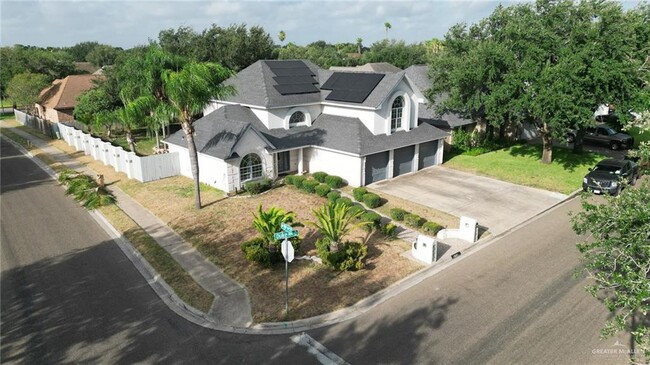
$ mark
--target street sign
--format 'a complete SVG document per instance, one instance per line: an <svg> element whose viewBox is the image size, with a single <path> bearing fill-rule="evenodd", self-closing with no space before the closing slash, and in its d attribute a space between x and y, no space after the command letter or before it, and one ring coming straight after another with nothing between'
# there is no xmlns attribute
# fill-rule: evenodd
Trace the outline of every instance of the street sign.
<svg viewBox="0 0 650 365"><path fill-rule="evenodd" d="M281 251L283 256L287 262L292 262L294 258L294 249L292 245L288 239L284 239L281 245Z"/></svg>
<svg viewBox="0 0 650 365"><path fill-rule="evenodd" d="M298 236L298 231L293 229L289 226L283 223L281 226L282 231L280 232L274 233L274 239L277 240L282 240Z"/></svg>
<svg viewBox="0 0 650 365"><path fill-rule="evenodd" d="M294 231L293 228L285 223L281 223L281 227L282 231L289 233L292 233Z"/></svg>

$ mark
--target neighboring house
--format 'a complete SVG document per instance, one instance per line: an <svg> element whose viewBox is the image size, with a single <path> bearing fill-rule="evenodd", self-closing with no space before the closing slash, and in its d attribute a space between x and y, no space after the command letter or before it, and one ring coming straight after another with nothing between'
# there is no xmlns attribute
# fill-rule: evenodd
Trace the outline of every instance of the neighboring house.
<svg viewBox="0 0 650 365"><path fill-rule="evenodd" d="M442 163L443 139L449 134L429 124L418 122L419 108L427 102L420 90L404 71L388 73L335 72L321 69L308 61L295 60L257 61L225 82L237 89L237 94L225 100L214 101L204 111L205 116L194 123L196 148L199 154L200 180L227 192L231 192L241 188L245 182L266 176L272 178L284 174L322 171L340 176L352 186L363 186ZM181 174L191 176L189 154L182 130L164 140L171 152L180 152Z"/></svg>
<svg viewBox="0 0 650 365"><path fill-rule="evenodd" d="M94 81L102 76L92 75L70 75L63 79L58 79L52 82L52 85L41 91L40 96L41 103L35 105L39 117L54 122L73 121L73 112L77 102L77 98L85 91L95 87Z"/></svg>

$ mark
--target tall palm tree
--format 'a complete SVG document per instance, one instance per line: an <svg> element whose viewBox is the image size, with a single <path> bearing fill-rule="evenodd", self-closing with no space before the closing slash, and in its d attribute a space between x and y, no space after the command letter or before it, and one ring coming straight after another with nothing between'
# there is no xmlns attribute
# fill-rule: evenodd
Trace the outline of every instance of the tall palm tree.
<svg viewBox="0 0 650 365"><path fill-rule="evenodd" d="M278 37L281 43L282 46L283 44L283 43L286 38L286 33L282 30L281 30L278 35Z"/></svg>
<svg viewBox="0 0 650 365"><path fill-rule="evenodd" d="M386 39L388 39L388 30L392 28L391 24L389 22L385 22L384 24L386 33Z"/></svg>
<svg viewBox="0 0 650 365"><path fill-rule="evenodd" d="M363 42L362 38L358 37L356 41L357 41L357 49L359 54L361 54L362 50L362 42Z"/></svg>
<svg viewBox="0 0 650 365"><path fill-rule="evenodd" d="M169 104L175 112L184 132L188 147L192 173L194 180L195 205L197 209L201 209L198 156L194 139L194 124L197 115L201 114L205 106L213 99L221 99L235 93L235 89L231 86L222 85L224 81L232 75L231 71L221 65L213 63L201 63L191 62L184 65L180 71L165 70L162 74L162 85Z"/></svg>

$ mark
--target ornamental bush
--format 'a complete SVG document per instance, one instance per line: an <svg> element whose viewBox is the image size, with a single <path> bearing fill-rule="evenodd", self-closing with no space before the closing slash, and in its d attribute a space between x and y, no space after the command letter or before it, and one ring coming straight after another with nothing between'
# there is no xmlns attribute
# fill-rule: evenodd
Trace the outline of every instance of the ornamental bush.
<svg viewBox="0 0 650 365"><path fill-rule="evenodd" d="M444 228L444 227L438 224L439 223L432 222L428 221L430 222L425 222L422 226L423 230L427 233L434 235Z"/></svg>
<svg viewBox="0 0 650 365"><path fill-rule="evenodd" d="M321 183L325 183L325 180L327 176L330 176L327 173L323 172L316 172L312 174L312 175L315 180Z"/></svg>
<svg viewBox="0 0 650 365"><path fill-rule="evenodd" d="M340 192L336 191L332 191L326 195L329 202L336 202L341 196Z"/></svg>
<svg viewBox="0 0 650 365"><path fill-rule="evenodd" d="M345 185L342 178L338 176L332 175L328 175L330 176L325 177L325 183L331 187L333 189L339 188Z"/></svg>
<svg viewBox="0 0 650 365"><path fill-rule="evenodd" d="M423 222L421 217L415 214L407 214L404 216L404 220L407 225L414 228L419 228L421 227Z"/></svg>
<svg viewBox="0 0 650 365"><path fill-rule="evenodd" d="M381 225L380 228L381 232L388 237L392 239L396 238L397 236L396 226L395 225L391 223L386 223L388 224Z"/></svg>
<svg viewBox="0 0 650 365"><path fill-rule="evenodd" d="M315 187L319 185L319 182L311 179L310 179L303 181L301 185L301 190L302 190L309 193L314 193L315 191Z"/></svg>
<svg viewBox="0 0 650 365"><path fill-rule="evenodd" d="M340 202L345 205L350 206L354 205L353 204L352 200L350 198L344 197L340 197L337 201L337 203Z"/></svg>
<svg viewBox="0 0 650 365"><path fill-rule="evenodd" d="M364 187L356 187L358 188L354 188L352 192L353 194L354 199L359 202L363 201L363 196L368 193L368 190Z"/></svg>
<svg viewBox="0 0 650 365"><path fill-rule="evenodd" d="M264 266L271 266L272 262L271 255L267 247L265 247L266 240L261 237L256 237L252 239L241 244L240 247L243 253L246 260L257 263Z"/></svg>
<svg viewBox="0 0 650 365"><path fill-rule="evenodd" d="M360 220L364 222L368 222L368 224L364 226L364 230L365 229L369 231L373 229L377 229L380 228L381 224L381 217L378 213L370 211L366 211L360 218Z"/></svg>
<svg viewBox="0 0 650 365"><path fill-rule="evenodd" d="M405 216L408 212L403 209L399 208L392 208L394 209L390 209L390 217L394 220L399 221L403 221Z"/></svg>
<svg viewBox="0 0 650 365"><path fill-rule="evenodd" d="M245 182L244 186L244 190L250 194L255 195L270 189L272 186L272 180L266 177L261 180Z"/></svg>
<svg viewBox="0 0 650 365"><path fill-rule="evenodd" d="M315 193L320 196L323 197L327 196L331 191L331 189L327 184L323 184L321 183L315 187Z"/></svg>
<svg viewBox="0 0 650 365"><path fill-rule="evenodd" d="M293 185L293 178L296 176L294 175L288 175L284 177L284 183L287 185Z"/></svg>
<svg viewBox="0 0 650 365"><path fill-rule="evenodd" d="M334 251L330 245L330 241L326 238L317 240L316 245L319 257L322 259L323 263L339 271L355 271L363 268L364 266L363 260L367 255L367 246L362 243L349 241L338 245L338 250Z"/></svg>
<svg viewBox="0 0 650 365"><path fill-rule="evenodd" d="M368 193L364 195L363 196L363 203L368 207L372 209L380 206L382 202L382 199L376 194L372 193Z"/></svg>
<svg viewBox="0 0 650 365"><path fill-rule="evenodd" d="M365 208L358 204L352 203L352 204L349 210L351 214L355 215L359 215L359 219L360 217L360 215L365 213L366 212Z"/></svg>
<svg viewBox="0 0 650 365"><path fill-rule="evenodd" d="M295 187L300 188L301 188L304 181L306 181L306 179L304 176L296 175L292 178L292 183Z"/></svg>

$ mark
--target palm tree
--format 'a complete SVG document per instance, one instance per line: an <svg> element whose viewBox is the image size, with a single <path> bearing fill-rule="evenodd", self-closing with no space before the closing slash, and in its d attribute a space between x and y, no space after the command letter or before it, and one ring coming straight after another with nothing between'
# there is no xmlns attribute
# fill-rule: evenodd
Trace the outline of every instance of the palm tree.
<svg viewBox="0 0 650 365"><path fill-rule="evenodd" d="M317 222L307 222L307 224L316 228L324 237L328 239L330 243L330 247L332 251L337 251L341 238L351 230L368 224L370 222L360 222L353 225L352 221L360 217L365 212L350 210L351 207L342 202L329 202L329 203L311 211L316 218Z"/></svg>
<svg viewBox="0 0 650 365"><path fill-rule="evenodd" d="M165 70L162 74L162 87L170 105L175 112L184 132L188 147L192 173L194 180L195 205L197 209L201 209L198 157L194 137L194 128L193 124L196 120L196 116L202 113L204 107L213 99L222 99L235 93L235 89L231 86L222 85L224 81L232 75L231 71L221 65L213 63L201 63L191 62L184 65L180 71Z"/></svg>
<svg viewBox="0 0 650 365"><path fill-rule="evenodd" d="M389 22L385 22L384 27L385 25L386 35L386 39L388 39L388 30L392 28L391 24Z"/></svg>
<svg viewBox="0 0 650 365"><path fill-rule="evenodd" d="M363 42L362 38L358 37L356 41L357 41L357 45L358 53L361 54L362 50L362 42Z"/></svg>
<svg viewBox="0 0 650 365"><path fill-rule="evenodd" d="M282 30L281 30L278 35L279 41L280 39L281 44L283 44L283 43L286 38L286 33Z"/></svg>

